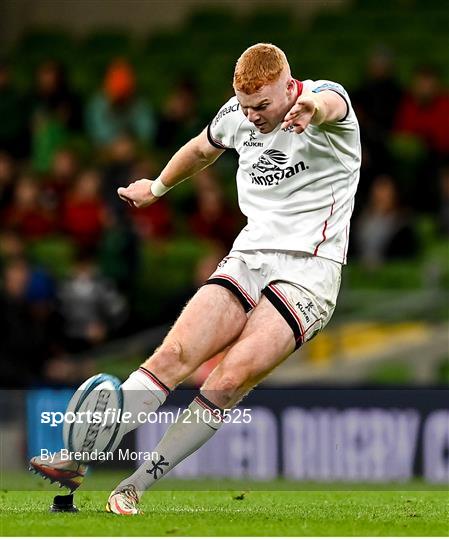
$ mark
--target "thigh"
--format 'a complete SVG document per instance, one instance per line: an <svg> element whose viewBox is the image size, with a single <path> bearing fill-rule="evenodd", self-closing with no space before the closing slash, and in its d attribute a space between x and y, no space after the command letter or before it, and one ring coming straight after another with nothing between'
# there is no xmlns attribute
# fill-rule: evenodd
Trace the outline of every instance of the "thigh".
<svg viewBox="0 0 449 540"><path fill-rule="evenodd" d="M166 337L164 341L179 344L182 351L183 361L189 364L194 368L210 358L232 343L241 333L247 321L247 316L240 302L232 292L218 285L211 284L201 287L188 303Z"/></svg>
<svg viewBox="0 0 449 540"><path fill-rule="evenodd" d="M262 380L271 371L291 354L295 348L295 340L293 331L279 312L266 298L262 297L259 303L250 316L243 330L238 338L230 348L222 361L209 376L202 387L202 391L213 403L226 408L234 405L254 386Z"/></svg>
<svg viewBox="0 0 449 540"><path fill-rule="evenodd" d="M211 284L218 284L232 292L238 298L246 312L251 311L257 304L261 296L261 290L263 286L262 266L261 257L255 252L244 252L232 252L222 260L213 274L209 278L206 283Z"/></svg>
<svg viewBox="0 0 449 540"><path fill-rule="evenodd" d="M236 343L240 342L246 347L250 348L253 360L252 364L256 370L269 371L294 351L295 342L293 332L282 316L272 304L263 296L256 307L251 314L247 322Z"/></svg>

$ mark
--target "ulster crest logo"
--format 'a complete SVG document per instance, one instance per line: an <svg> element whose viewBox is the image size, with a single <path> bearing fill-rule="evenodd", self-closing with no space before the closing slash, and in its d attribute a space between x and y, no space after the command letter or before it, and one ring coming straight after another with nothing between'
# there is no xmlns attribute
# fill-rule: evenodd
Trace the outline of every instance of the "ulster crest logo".
<svg viewBox="0 0 449 540"><path fill-rule="evenodd" d="M257 163L253 164L253 168L258 170L263 173L270 171L279 171L281 170L280 166L286 163L288 159L286 155L282 152L274 149L269 149L264 152L260 157Z"/></svg>
<svg viewBox="0 0 449 540"><path fill-rule="evenodd" d="M263 174L261 175L257 175L253 172L250 173L253 184L266 185L278 185L281 180L297 174L301 171L308 169L308 167L301 161L292 166L284 168L283 167L288 161L287 155L280 151L275 149L269 149L263 152L256 163L252 165L252 168Z"/></svg>

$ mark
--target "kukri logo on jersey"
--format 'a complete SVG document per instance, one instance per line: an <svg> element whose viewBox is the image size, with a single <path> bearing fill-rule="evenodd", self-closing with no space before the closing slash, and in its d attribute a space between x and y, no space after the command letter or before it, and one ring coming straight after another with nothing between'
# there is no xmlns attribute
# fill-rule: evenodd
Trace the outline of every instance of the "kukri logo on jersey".
<svg viewBox="0 0 449 540"><path fill-rule="evenodd" d="M261 173L260 175L254 172L249 173L252 179L252 184L265 185L278 185L280 181L285 178L289 178L309 168L302 160L292 166L286 167L281 167L287 163L288 159L287 155L280 151L275 149L268 149L260 156L256 164L252 164L252 168Z"/></svg>
<svg viewBox="0 0 449 540"><path fill-rule="evenodd" d="M257 139L256 131L254 130L250 130L249 140L244 141L243 144L244 146L253 147L263 147L263 143L259 141L255 140Z"/></svg>

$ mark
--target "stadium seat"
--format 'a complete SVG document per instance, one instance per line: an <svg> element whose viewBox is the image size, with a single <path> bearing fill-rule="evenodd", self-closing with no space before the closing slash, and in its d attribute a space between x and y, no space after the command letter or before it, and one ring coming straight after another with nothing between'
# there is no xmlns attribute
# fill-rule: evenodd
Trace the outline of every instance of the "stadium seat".
<svg viewBox="0 0 449 540"><path fill-rule="evenodd" d="M12 48L7 56L12 66L15 80L21 90L26 91L31 89L36 69L40 63L49 59L60 61L68 70L70 79L71 66L74 62L77 56L77 43L70 33L51 27L40 27L38 28L31 28L27 30L17 44Z"/></svg>
<svg viewBox="0 0 449 540"><path fill-rule="evenodd" d="M65 60L74 53L76 44L70 33L58 28L50 27L41 27L37 28L31 28L27 30L19 42L16 48L16 54L26 58L31 59L36 61L49 58Z"/></svg>
<svg viewBox="0 0 449 540"><path fill-rule="evenodd" d="M215 30L224 29L230 30L231 28L236 26L238 22L232 10L217 7L204 9L203 8L192 11L185 24L186 30L192 32L210 32Z"/></svg>
<svg viewBox="0 0 449 540"><path fill-rule="evenodd" d="M395 164L396 175L399 180L405 187L410 180L415 177L415 172L426 157L426 151L424 145L416 136L409 134L392 134L389 139L388 144L389 149Z"/></svg>
<svg viewBox="0 0 449 540"><path fill-rule="evenodd" d="M162 244L158 244L151 242L144 243L141 248L141 264L136 286L137 292L134 304L136 311L154 320L164 302L185 290L193 287L195 267L200 258L210 252L210 245L206 242L187 237L178 239Z"/></svg>
<svg viewBox="0 0 449 540"><path fill-rule="evenodd" d="M106 29L102 30L97 30L85 38L77 52L78 54L78 64L82 67L78 71L78 83L80 83L86 93L96 88L99 84L109 63L118 57L123 57L131 61L135 50L135 45L130 36L129 32L118 29Z"/></svg>
<svg viewBox="0 0 449 540"><path fill-rule="evenodd" d="M30 243L29 252L31 259L34 263L38 264L50 271L54 277L61 279L67 277L70 271L74 258L74 247L72 243L63 237L50 237Z"/></svg>
<svg viewBox="0 0 449 540"><path fill-rule="evenodd" d="M130 33L120 28L116 29L98 29L86 38L83 45L86 50L90 50L93 54L104 53L111 55L126 54L132 47L132 41Z"/></svg>

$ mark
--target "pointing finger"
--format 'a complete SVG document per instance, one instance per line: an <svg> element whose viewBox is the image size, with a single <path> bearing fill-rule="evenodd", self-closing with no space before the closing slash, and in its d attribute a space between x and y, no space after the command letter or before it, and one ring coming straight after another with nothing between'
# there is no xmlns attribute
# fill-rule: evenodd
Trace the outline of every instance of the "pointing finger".
<svg viewBox="0 0 449 540"><path fill-rule="evenodd" d="M136 206L134 202L128 198L123 196L119 196L120 198L121 199L126 202L129 206L134 207L132 206Z"/></svg>

